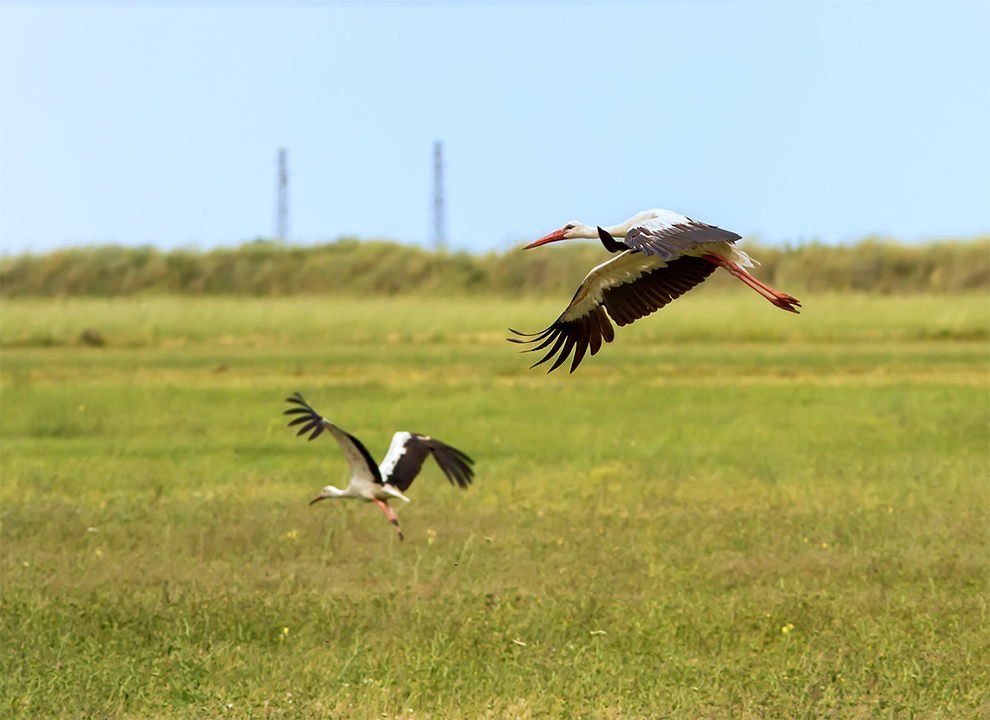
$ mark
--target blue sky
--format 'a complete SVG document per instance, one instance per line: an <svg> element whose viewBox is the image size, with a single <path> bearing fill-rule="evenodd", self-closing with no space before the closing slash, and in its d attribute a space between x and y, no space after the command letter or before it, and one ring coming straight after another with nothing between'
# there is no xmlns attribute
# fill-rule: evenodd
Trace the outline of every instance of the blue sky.
<svg viewBox="0 0 990 720"><path fill-rule="evenodd" d="M425 243L429 240L433 140L444 141L448 238L456 249L501 250L574 221L612 225L645 208L662 207L769 242L850 242L876 232L909 241L990 233L990 2L547 2L543 3L347 2L22 2L0 1L0 251L8 254L96 242L211 247L273 234L277 149L287 147L290 171L290 240L308 243L352 235Z"/></svg>

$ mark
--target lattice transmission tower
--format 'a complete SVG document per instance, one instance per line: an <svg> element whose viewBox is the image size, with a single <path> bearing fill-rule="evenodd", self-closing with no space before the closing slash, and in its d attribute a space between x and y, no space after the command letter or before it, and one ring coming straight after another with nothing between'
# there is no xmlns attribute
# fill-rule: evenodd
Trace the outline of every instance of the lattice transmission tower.
<svg viewBox="0 0 990 720"><path fill-rule="evenodd" d="M438 140L434 142L433 163L433 199L432 208L433 212L432 243L435 250L446 249L446 236L445 221L443 175L442 142Z"/></svg>
<svg viewBox="0 0 990 720"><path fill-rule="evenodd" d="M277 242L284 242L288 234L288 181L287 158L287 150L283 148L278 150L277 163L277 191L276 204L275 235Z"/></svg>

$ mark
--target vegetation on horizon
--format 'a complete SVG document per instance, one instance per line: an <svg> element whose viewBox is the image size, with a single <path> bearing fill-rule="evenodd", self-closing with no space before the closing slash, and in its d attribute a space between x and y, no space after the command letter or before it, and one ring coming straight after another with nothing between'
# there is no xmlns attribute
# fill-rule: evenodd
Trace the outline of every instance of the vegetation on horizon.
<svg viewBox="0 0 990 720"><path fill-rule="evenodd" d="M151 247L95 246L0 258L0 297L128 296L153 294L278 296L324 294L385 296L411 293L442 296L481 294L517 296L569 295L588 270L608 257L598 243L574 242L536 252L523 252L518 248L502 253L436 252L388 241L345 238L325 244L301 246L258 240L236 247L202 251L183 249L164 252ZM853 245L829 246L815 243L783 248L742 243L761 263L758 276L788 292L873 291L888 293L957 292L990 288L990 237L963 241L942 241L912 246L872 237ZM732 281L723 273L716 273L707 284L726 285Z"/></svg>

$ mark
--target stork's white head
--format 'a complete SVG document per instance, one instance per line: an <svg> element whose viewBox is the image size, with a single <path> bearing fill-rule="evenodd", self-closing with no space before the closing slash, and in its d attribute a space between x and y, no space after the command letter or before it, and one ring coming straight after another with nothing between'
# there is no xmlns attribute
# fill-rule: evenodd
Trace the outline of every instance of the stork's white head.
<svg viewBox="0 0 990 720"><path fill-rule="evenodd" d="M326 486L320 494L310 501L311 505L321 500L328 498L333 498L342 497L345 493L345 492L333 486Z"/></svg>
<svg viewBox="0 0 990 720"><path fill-rule="evenodd" d="M560 229L543 237L524 247L523 249L530 249L556 241L572 239L598 239L599 237L596 229L578 222L570 222Z"/></svg>

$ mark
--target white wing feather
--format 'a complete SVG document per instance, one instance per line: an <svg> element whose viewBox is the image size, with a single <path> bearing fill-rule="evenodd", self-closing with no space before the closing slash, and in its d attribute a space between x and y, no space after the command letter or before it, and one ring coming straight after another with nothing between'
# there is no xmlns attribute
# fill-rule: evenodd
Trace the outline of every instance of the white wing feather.
<svg viewBox="0 0 990 720"><path fill-rule="evenodd" d="M387 453L379 467L383 480L391 476L394 470L396 465L406 452L408 442L411 438L412 434L408 432L397 432L394 435Z"/></svg>
<svg viewBox="0 0 990 720"><path fill-rule="evenodd" d="M612 287L637 281L644 273L668 265L659 256L653 255L648 256L638 251L626 250L591 270L580 286L572 302L558 320L560 322L567 322L585 315L602 302L604 291Z"/></svg>

